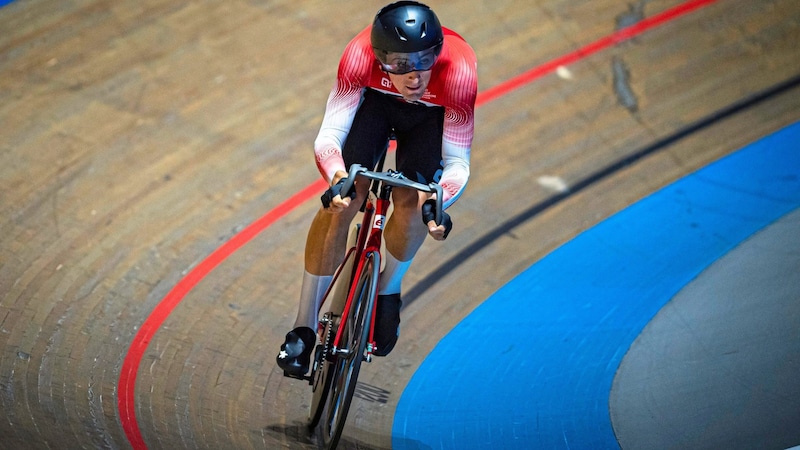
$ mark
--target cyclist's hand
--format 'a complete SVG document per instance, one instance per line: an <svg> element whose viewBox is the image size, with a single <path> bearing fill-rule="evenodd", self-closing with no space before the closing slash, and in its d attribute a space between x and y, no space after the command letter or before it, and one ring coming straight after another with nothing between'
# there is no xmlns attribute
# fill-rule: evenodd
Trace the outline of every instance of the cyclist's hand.
<svg viewBox="0 0 800 450"><path fill-rule="evenodd" d="M435 209L436 201L433 199L429 199L422 205L422 221L427 225L429 233L435 240L445 240L452 229L452 221L449 215L443 211L441 224L437 225L435 221Z"/></svg>
<svg viewBox="0 0 800 450"><path fill-rule="evenodd" d="M351 188L350 192L342 194L342 186L347 178L345 176L333 185L321 196L321 200L323 207L332 212L340 212L348 207L349 207L350 201L356 197L355 187Z"/></svg>

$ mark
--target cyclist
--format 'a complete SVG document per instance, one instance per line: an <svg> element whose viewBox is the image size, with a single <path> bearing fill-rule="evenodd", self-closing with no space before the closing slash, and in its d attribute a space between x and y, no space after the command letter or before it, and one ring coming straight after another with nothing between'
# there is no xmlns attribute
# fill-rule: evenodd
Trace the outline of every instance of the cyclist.
<svg viewBox="0 0 800 450"><path fill-rule="evenodd" d="M351 163L373 168L386 150L390 138L397 139L396 168L410 179L423 183L438 182L443 188L443 203L445 209L460 197L470 173L469 160L474 127L474 109L477 87L477 62L474 52L461 36L441 25L435 13L426 5L412 1L400 1L386 6L377 13L373 23L353 38L346 48L339 64L336 82L328 99L324 116L314 147L318 170L331 186L322 197L323 206L313 219L307 238L300 304L293 330L288 333L276 359L279 366L290 375L301 376L308 372L311 354L315 345L320 302L344 253L349 227L368 192L368 183L355 183L354 192L341 192L341 186ZM375 355L384 356L392 350L399 336L401 281L428 233L436 240L445 240L453 224L447 213L439 226L432 219L432 202L428 195L397 187L393 192L394 210L385 227L386 249L376 308Z"/></svg>

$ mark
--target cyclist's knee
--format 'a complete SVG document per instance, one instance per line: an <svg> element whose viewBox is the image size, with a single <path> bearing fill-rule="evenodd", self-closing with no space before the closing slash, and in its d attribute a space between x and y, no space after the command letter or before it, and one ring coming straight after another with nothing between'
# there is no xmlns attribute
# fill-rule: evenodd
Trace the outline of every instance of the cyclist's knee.
<svg viewBox="0 0 800 450"><path fill-rule="evenodd" d="M416 211L420 209L422 202L422 198L420 193L414 190L401 188L397 188L392 192L393 198L392 198L395 210L399 210L411 212L412 211Z"/></svg>

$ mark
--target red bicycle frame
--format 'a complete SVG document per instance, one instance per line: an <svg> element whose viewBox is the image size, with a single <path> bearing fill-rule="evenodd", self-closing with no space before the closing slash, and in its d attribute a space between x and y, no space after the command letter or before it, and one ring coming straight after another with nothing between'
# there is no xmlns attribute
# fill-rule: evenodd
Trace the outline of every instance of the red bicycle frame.
<svg viewBox="0 0 800 450"><path fill-rule="evenodd" d="M353 304L357 290L353 288L353 284L358 282L368 260L364 256L372 252L380 253L381 243L386 221L386 216L390 203L388 197L391 191L390 187L384 186L379 197L372 199L368 199L365 205L361 226L355 247L349 250L355 252L354 257L357 262L350 281L351 287L348 291L348 295L342 315L343 319L349 317L349 312ZM378 303L373 301L373 307L367 349L367 358L371 355L375 345L374 337L375 317L375 309ZM337 330L333 343L334 352L339 349L344 327L340 325Z"/></svg>
<svg viewBox="0 0 800 450"><path fill-rule="evenodd" d="M348 291L341 317L343 321L347 318L354 301L357 290L356 286L367 263L366 255L374 252L380 255L381 245L393 186L401 186L436 194L436 222L440 223L442 215L442 188L437 184L424 185L407 179L396 172L382 173L370 172L357 165L353 165L350 170L348 180L341 192L349 192L357 175L361 174L374 181L382 181L380 187L375 193L374 198L368 195L364 207L364 214L354 247L348 249L345 261L351 257L355 258L354 267L348 282ZM373 299L373 308L367 344L367 359L369 360L375 347L374 335L375 321L375 314L378 303ZM335 355L339 350L344 328L341 322L337 328L332 346ZM342 264L334 278L338 278L346 264ZM378 257L376 261L379 265L382 258ZM325 298L329 297L327 292Z"/></svg>

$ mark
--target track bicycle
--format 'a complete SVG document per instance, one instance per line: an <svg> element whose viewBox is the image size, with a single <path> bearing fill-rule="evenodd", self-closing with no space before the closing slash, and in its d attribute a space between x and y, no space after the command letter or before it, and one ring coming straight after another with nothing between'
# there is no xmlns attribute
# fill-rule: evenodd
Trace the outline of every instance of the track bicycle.
<svg viewBox="0 0 800 450"><path fill-rule="evenodd" d="M312 385L312 401L310 406L308 426L313 430L319 427L325 448L330 449L335 448L341 436L355 389L362 361L371 362L376 346L374 338L376 303L381 264L381 249L386 218L391 204L392 187L408 188L427 193L436 194L435 220L438 225L442 219L442 187L434 183L428 185L412 181L396 171L372 171L354 163L349 170L348 178L342 188L343 193L350 192L357 177L370 181L371 187L362 209L363 215L361 221L350 234L344 259L336 271L332 282L323 298L321 311L328 309L320 319L318 330L318 344L315 348L310 375L301 377Z"/></svg>

